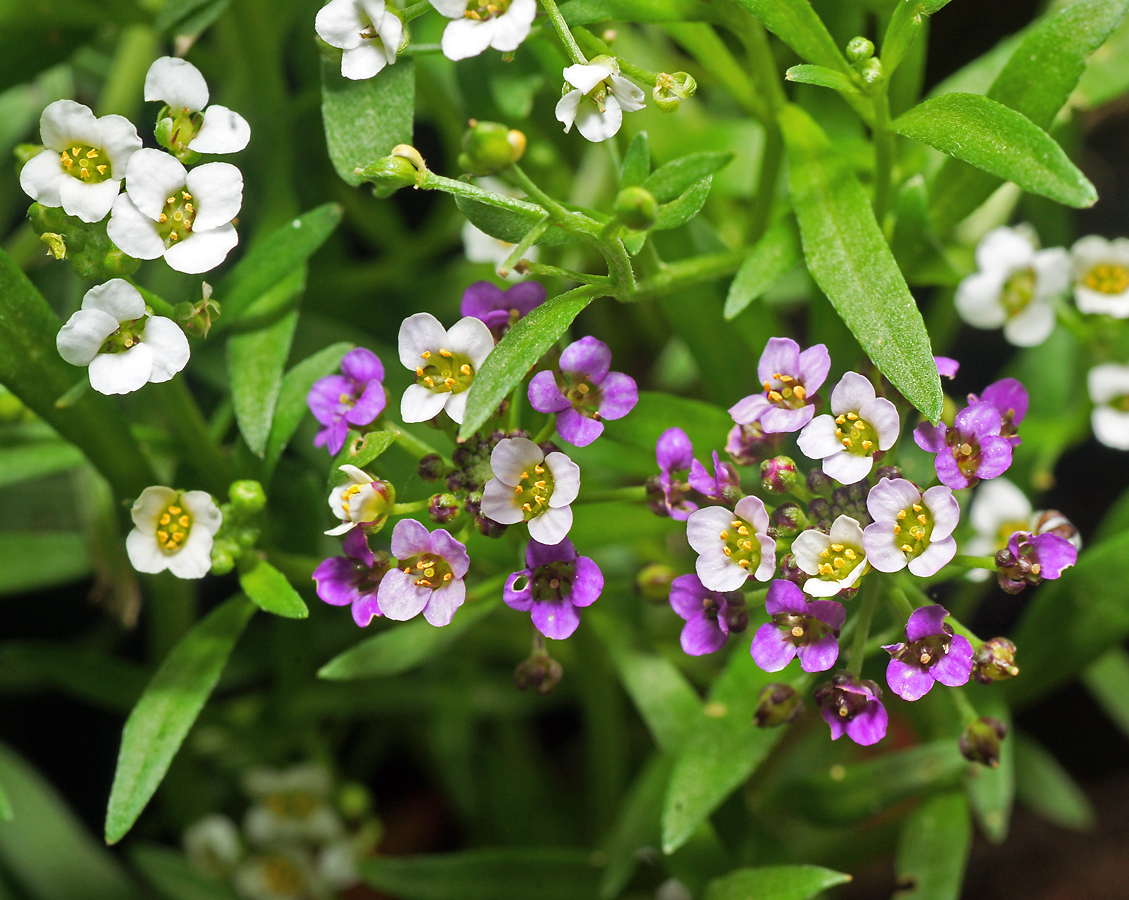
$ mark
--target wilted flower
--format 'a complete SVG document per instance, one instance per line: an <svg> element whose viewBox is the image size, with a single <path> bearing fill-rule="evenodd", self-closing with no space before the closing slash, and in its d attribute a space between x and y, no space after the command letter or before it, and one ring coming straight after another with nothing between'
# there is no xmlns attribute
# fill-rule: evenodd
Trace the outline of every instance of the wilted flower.
<svg viewBox="0 0 1129 900"><path fill-rule="evenodd" d="M127 552L132 565L139 572L154 574L168 569L174 576L184 579L200 579L210 571L213 540L222 523L222 514L210 495L202 491L179 492L166 486L151 486L144 490L132 506L131 515L135 527L126 538Z"/></svg>
<svg viewBox="0 0 1129 900"><path fill-rule="evenodd" d="M971 674L973 650L969 641L961 635L954 634L952 627L943 622L949 612L939 605L917 608L910 616L906 626L906 641L884 647L892 657L887 669L887 683L893 691L907 701L915 701L929 692L935 682L954 687L967 683Z"/></svg>
<svg viewBox="0 0 1129 900"><path fill-rule="evenodd" d="M447 625L464 601L466 591L463 579L469 568L469 558L465 546L441 528L431 532L416 520L404 519L396 524L392 534L391 551L399 565L387 572L381 582L377 597L380 609L389 619L401 621L410 619L422 612L426 621L435 626Z"/></svg>
<svg viewBox="0 0 1129 900"><path fill-rule="evenodd" d="M1078 550L1071 542L1054 533L1032 534L1023 530L1012 534L1008 541L1007 547L996 554L999 586L1008 593L1017 594L1028 585L1036 585L1045 580L1059 578L1063 571L1076 563Z"/></svg>
<svg viewBox="0 0 1129 900"><path fill-rule="evenodd" d="M724 646L730 633L743 632L747 626L748 617L743 594L739 591L723 592L713 591L705 587L697 575L688 574L674 578L670 585L669 600L674 611L685 620L680 639L681 647L687 654L698 656L714 652Z"/></svg>
<svg viewBox="0 0 1129 900"><path fill-rule="evenodd" d="M801 352L798 343L788 338L769 338L758 364L758 377L765 393L749 395L728 410L735 421L745 426L757 422L765 433L797 432L812 420L815 410L815 394L825 381L830 368L830 357L825 345L818 344Z"/></svg>
<svg viewBox="0 0 1129 900"><path fill-rule="evenodd" d="M721 461L717 451L712 451L713 469L712 475L696 458L691 460L689 484L695 491L712 500L730 502L729 495L734 492L740 497L740 477L732 464Z"/></svg>
<svg viewBox="0 0 1129 900"><path fill-rule="evenodd" d="M751 655L760 668L771 673L784 669L793 658L799 657L802 669L807 672L819 672L832 668L839 656L838 635L845 621L845 609L841 603L831 600L808 601L801 590L790 581L776 580L769 587L765 608L773 620L760 626L755 635L751 647Z"/></svg>
<svg viewBox="0 0 1129 900"><path fill-rule="evenodd" d="M348 476L349 481L336 487L331 491L328 502L331 509L338 518L342 520L342 524L324 532L328 535L342 535L361 525L370 530L378 530L389 515L394 498L394 490L389 483L374 478L356 466L346 464L338 468Z"/></svg>
<svg viewBox="0 0 1129 900"><path fill-rule="evenodd" d="M832 415L820 415L804 426L798 438L799 448L811 459L822 460L822 469L829 476L846 485L860 481L871 472L876 452L889 450L896 443L900 430L900 420L895 405L886 398L877 397L872 382L856 372L846 372L831 394Z"/></svg>
<svg viewBox="0 0 1129 900"><path fill-rule="evenodd" d="M724 507L712 506L697 510L687 519L687 541L699 555L696 564L696 571L703 585L714 591L731 591L739 589L751 575L761 582L770 580L776 568L776 541L768 535L769 519L764 503L754 495L740 499L732 511Z"/></svg>
<svg viewBox="0 0 1129 900"><path fill-rule="evenodd" d="M546 545L531 539L526 549L527 568L512 574L505 585L503 596L504 602L513 609L531 613L534 626L546 637L559 640L569 637L580 624L579 608L591 605L602 593L604 579L599 567L589 558L578 555L572 543L567 538L555 545Z"/></svg>

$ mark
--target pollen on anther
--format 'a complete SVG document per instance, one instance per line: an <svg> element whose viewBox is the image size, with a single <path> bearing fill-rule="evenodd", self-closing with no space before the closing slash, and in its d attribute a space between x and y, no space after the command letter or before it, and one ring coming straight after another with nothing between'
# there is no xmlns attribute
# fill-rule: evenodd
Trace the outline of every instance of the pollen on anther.
<svg viewBox="0 0 1129 900"><path fill-rule="evenodd" d="M927 517L922 513L917 516L917 521L923 526L927 524Z"/></svg>
<svg viewBox="0 0 1129 900"><path fill-rule="evenodd" d="M425 350L420 354L421 358L426 360L431 358L432 354L430 350Z"/></svg>
<svg viewBox="0 0 1129 900"><path fill-rule="evenodd" d="M464 375L469 376L472 374L472 370L469 364L463 364L460 368L460 372Z"/></svg>
<svg viewBox="0 0 1129 900"><path fill-rule="evenodd" d="M903 509L898 512L896 516L897 520L903 520L906 518L907 514L906 510Z"/></svg>
<svg viewBox="0 0 1129 900"><path fill-rule="evenodd" d="M836 553L841 553L844 549L844 544L834 543L829 546L831 550Z"/></svg>
<svg viewBox="0 0 1129 900"><path fill-rule="evenodd" d="M923 508L921 504L915 503L912 506L913 511L918 513L922 512Z"/></svg>
<svg viewBox="0 0 1129 900"><path fill-rule="evenodd" d="M417 366L416 369L416 373L417 377L424 377L424 371L423 367Z"/></svg>
<svg viewBox="0 0 1129 900"><path fill-rule="evenodd" d="M732 551L730 547L724 545L723 552L726 557L730 557L732 555Z"/></svg>
<svg viewBox="0 0 1129 900"><path fill-rule="evenodd" d="M452 352L448 350L444 349L440 349L439 352L440 356L445 358L449 358L452 356Z"/></svg>
<svg viewBox="0 0 1129 900"><path fill-rule="evenodd" d="M852 412L847 413L847 418L852 421L856 421L859 417L856 413Z"/></svg>
<svg viewBox="0 0 1129 900"><path fill-rule="evenodd" d="M912 546L907 543L902 545L901 548L903 552L908 553L912 552Z"/></svg>
<svg viewBox="0 0 1129 900"><path fill-rule="evenodd" d="M534 472L539 475L545 473L545 467L539 464L534 466ZM523 478L527 476L523 472Z"/></svg>
<svg viewBox="0 0 1129 900"><path fill-rule="evenodd" d="M843 415L839 415L835 420L836 423L840 425L844 424L847 418Z"/></svg>
<svg viewBox="0 0 1129 900"><path fill-rule="evenodd" d="M843 438L842 443L845 447L849 448L853 446L853 441L849 438Z"/></svg>
<svg viewBox="0 0 1129 900"><path fill-rule="evenodd" d="M751 561L745 559L738 560L738 564L741 568L747 569L751 567Z"/></svg>
<svg viewBox="0 0 1129 900"><path fill-rule="evenodd" d="M792 636L797 637L802 637L804 633L804 630L802 626L797 625L792 628L791 631Z"/></svg>
<svg viewBox="0 0 1129 900"><path fill-rule="evenodd" d="M748 526L742 525L737 528L737 533L742 536L749 536L749 531Z"/></svg>
<svg viewBox="0 0 1129 900"><path fill-rule="evenodd" d="M720 532L720 539L724 541L728 540L729 534L728 536L728 532L724 530Z"/></svg>
<svg viewBox="0 0 1129 900"><path fill-rule="evenodd" d="M857 554L852 548L847 548L844 552L845 557L850 560L854 560L857 558Z"/></svg>

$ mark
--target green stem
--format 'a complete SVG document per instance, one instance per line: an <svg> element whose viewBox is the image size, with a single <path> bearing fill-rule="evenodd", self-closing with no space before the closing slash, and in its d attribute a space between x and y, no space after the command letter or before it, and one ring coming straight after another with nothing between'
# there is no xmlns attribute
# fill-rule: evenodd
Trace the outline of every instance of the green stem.
<svg viewBox="0 0 1129 900"><path fill-rule="evenodd" d="M420 44L411 44L399 53L403 56L437 55L443 51L440 43L422 43Z"/></svg>
<svg viewBox="0 0 1129 900"><path fill-rule="evenodd" d="M672 290L701 282L712 280L736 272L745 258L747 250L703 255L666 264L663 271L638 283L635 289L633 299L668 293Z"/></svg>
<svg viewBox="0 0 1129 900"><path fill-rule="evenodd" d="M452 463L448 458L423 440L405 430L403 426L389 420L385 423L385 429L391 431L397 431L396 443L406 452L418 460L428 455L438 455L447 467L452 467Z"/></svg>
<svg viewBox="0 0 1129 900"><path fill-rule="evenodd" d="M646 500L646 486L630 486L599 491L586 491L574 502L583 503L614 502L618 501L641 502Z"/></svg>
<svg viewBox="0 0 1129 900"><path fill-rule="evenodd" d="M914 612L914 607L910 602L904 590L896 583L888 583L887 596L891 603L896 619L904 619L908 622L909 616Z"/></svg>
<svg viewBox="0 0 1129 900"><path fill-rule="evenodd" d="M117 114L133 119L141 109L143 87L147 70L158 54L158 34L150 25L132 24L122 29L108 75L103 85L96 109L98 116Z"/></svg>
<svg viewBox="0 0 1129 900"><path fill-rule="evenodd" d="M962 719L962 725L966 726L981 717L968 699L961 687L954 687L947 692L952 699L953 704L956 710Z"/></svg>
<svg viewBox="0 0 1129 900"><path fill-rule="evenodd" d="M547 214L538 222L530 228L518 243L514 247L510 254L496 270L498 275L503 278L507 277L526 252L545 232L551 225Z"/></svg>
<svg viewBox="0 0 1129 900"><path fill-rule="evenodd" d="M872 619L879 593L877 582L864 582L851 646L848 654L847 671L854 676L860 676L865 658L868 638Z"/></svg>
<svg viewBox="0 0 1129 900"><path fill-rule="evenodd" d="M556 414L551 414L545 424L533 439L535 443L540 443L551 439L556 431Z"/></svg>
<svg viewBox="0 0 1129 900"><path fill-rule="evenodd" d="M396 503L391 506L391 514L397 516L409 515L427 509L429 503L429 499L424 499L406 503Z"/></svg>
<svg viewBox="0 0 1129 900"><path fill-rule="evenodd" d="M520 166L515 163L510 167L510 171L518 185L525 193L543 207L550 217L559 221L567 219L570 212L557 201L544 192L540 187L533 182Z"/></svg>
<svg viewBox="0 0 1129 900"><path fill-rule="evenodd" d="M657 82L658 74L641 68L615 54L609 46L586 29L578 26L572 33L577 41L587 52L597 56L602 55L614 57L620 68L620 72L636 81L653 86Z"/></svg>
<svg viewBox="0 0 1129 900"><path fill-rule="evenodd" d="M889 103L885 86L874 98L874 117L873 132L875 159L874 184L874 213L881 228L883 225L889 205L894 149L894 134L889 128Z"/></svg>
<svg viewBox="0 0 1129 900"><path fill-rule="evenodd" d="M549 265L527 261L522 266L522 272L526 274L556 277L589 285L606 285L611 286L611 279L604 275L593 275Z"/></svg>
<svg viewBox="0 0 1129 900"><path fill-rule="evenodd" d="M509 577L509 573L499 573L475 584L473 587L468 588L466 597L467 601L474 601L482 599L491 595L502 589Z"/></svg>
<svg viewBox="0 0 1129 900"><path fill-rule="evenodd" d="M614 284L620 291L630 294L636 290L637 285L631 263L623 244L619 237L611 240L604 240L592 239L594 244L604 257Z"/></svg>
<svg viewBox="0 0 1129 900"><path fill-rule="evenodd" d="M183 377L175 377L169 381L155 387L154 393L162 399L173 430L182 443L181 459L189 464L203 479L204 483L213 494L222 495L234 479L229 460L214 440L206 421L187 386Z"/></svg>
<svg viewBox="0 0 1129 900"><path fill-rule="evenodd" d="M196 601L194 585L165 574L157 576L142 576L147 599L145 613L148 624L148 650L151 661L157 662L163 661L173 647L194 624L196 613Z"/></svg>
<svg viewBox="0 0 1129 900"><path fill-rule="evenodd" d="M957 554L950 564L962 567L968 569L986 569L994 571L997 569L994 556L974 556Z"/></svg>
<svg viewBox="0 0 1129 900"><path fill-rule="evenodd" d="M784 142L781 130L774 120L766 125L766 134L753 209L750 217L747 243L752 244L759 240L768 226L775 203L777 182L784 157Z"/></svg>
<svg viewBox="0 0 1129 900"><path fill-rule="evenodd" d="M542 5L573 62L577 64L587 64L588 60L578 45L554 0L541 0Z"/></svg>
<svg viewBox="0 0 1129 900"><path fill-rule="evenodd" d="M420 2L405 7L400 13L401 20L406 24L424 14L433 8L429 0L420 0Z"/></svg>

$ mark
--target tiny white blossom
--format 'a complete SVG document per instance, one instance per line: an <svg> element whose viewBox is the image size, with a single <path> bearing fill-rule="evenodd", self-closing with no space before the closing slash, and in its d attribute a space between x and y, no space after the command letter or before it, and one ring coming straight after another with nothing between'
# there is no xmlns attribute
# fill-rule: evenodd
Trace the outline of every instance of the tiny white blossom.
<svg viewBox="0 0 1129 900"><path fill-rule="evenodd" d="M210 571L213 540L222 523L222 514L210 495L202 491L179 492L166 486L151 486L144 490L132 507L131 514L135 527L127 537L126 544L130 562L137 571L152 574L168 569L174 576L184 579L200 579Z"/></svg>
<svg viewBox="0 0 1129 900"><path fill-rule="evenodd" d="M617 134L622 124L623 113L642 109L645 105L643 91L619 74L613 67L600 61L584 65L578 63L563 70L564 79L573 89L567 91L556 105L555 112L557 120L564 124L567 134L575 123L583 137L592 142L602 142Z"/></svg>
<svg viewBox="0 0 1129 900"><path fill-rule="evenodd" d="M491 453L491 466L494 476L485 486L481 503L481 514L496 522L507 525L527 521L531 538L543 544L556 545L566 537L572 525L573 515L570 505L578 496L580 483L580 468L566 454L559 452L544 453L538 445L526 438L508 438L499 442Z"/></svg>
<svg viewBox="0 0 1129 900"><path fill-rule="evenodd" d="M1037 250L1031 240L1019 229L999 227L989 232L976 248L977 272L964 278L958 287L954 300L959 315L966 323L981 329L1003 328L1005 338L1014 345L1027 347L1041 344L1054 331L1055 311L1049 300L1066 290L1070 282L1070 257L1064 248Z"/></svg>
<svg viewBox="0 0 1129 900"><path fill-rule="evenodd" d="M122 279L113 279L86 291L81 309L73 314L57 335L56 344L61 357L72 365L87 366L91 386L102 394L124 394L137 390L147 383L167 382L188 363L190 355L189 343L180 327L167 317L148 315L144 301L137 289Z"/></svg>
<svg viewBox="0 0 1129 900"><path fill-rule="evenodd" d="M238 828L230 818L221 814L211 814L197 821L184 832L182 841L186 855L195 866L213 877L220 877L230 874L243 856L243 849Z"/></svg>
<svg viewBox="0 0 1129 900"><path fill-rule="evenodd" d="M1129 366L1109 363L1094 367L1087 375L1088 392L1095 406L1092 414L1091 421L1095 437L1102 443L1115 449L1129 450Z"/></svg>
<svg viewBox="0 0 1129 900"><path fill-rule="evenodd" d="M229 163L215 162L197 166L189 171L172 155L153 149L143 149L134 154L127 169L127 189L114 202L106 233L123 252L140 259L155 259L162 256L171 268L189 274L203 273L220 265L239 240L232 221L241 208L243 180L239 169Z"/></svg>
<svg viewBox="0 0 1129 900"><path fill-rule="evenodd" d="M319 879L315 869L315 862L309 850L295 846L281 845L248 857L239 867L233 877L233 884L237 894L244 900L328 900L332 895L328 888Z"/></svg>
<svg viewBox="0 0 1129 900"><path fill-rule="evenodd" d="M333 0L316 14L315 29L320 37L332 46L343 50L341 72L344 77L354 80L368 79L376 75L387 65L395 63L404 33L403 23L394 11L386 9L385 0Z"/></svg>
<svg viewBox="0 0 1129 900"><path fill-rule="evenodd" d="M402 365L415 372L416 382L405 390L401 403L401 416L404 422L411 423L426 421L445 411L454 422L461 424L464 419L469 388L495 343L488 327L479 319L465 316L449 330L445 329L435 317L428 313L418 313L404 320L399 331L398 344L399 357Z"/></svg>
<svg viewBox="0 0 1129 900"><path fill-rule="evenodd" d="M536 0L430 0L432 6L443 15L453 20L446 26L441 41L442 52L448 59L456 61L479 55L489 47L504 52L513 52L529 34L537 11Z"/></svg>
<svg viewBox="0 0 1129 900"><path fill-rule="evenodd" d="M216 104L208 105L209 91L204 77L194 65L185 60L173 57L161 57L152 64L147 72L144 87L145 101L160 101L167 106L175 128L185 130L185 134L169 135L173 141L196 153L223 154L237 152L245 148L250 140L250 126L241 115L223 106Z"/></svg>
<svg viewBox="0 0 1129 900"><path fill-rule="evenodd" d="M844 485L856 483L869 475L874 463L874 454L888 450L896 443L900 430L900 420L896 407L886 398L877 397L873 384L859 373L847 372L832 391L830 402L832 414L817 416L802 429L798 438L798 446L809 459L821 460L824 472Z"/></svg>
<svg viewBox="0 0 1129 900"><path fill-rule="evenodd" d="M794 540L792 548L796 565L810 577L803 586L803 591L814 597L832 597L842 590L853 586L869 567L864 546L864 533L858 521L846 515L840 515L832 524L830 535L813 529L805 530Z"/></svg>
<svg viewBox="0 0 1129 900"><path fill-rule="evenodd" d="M109 115L96 118L89 108L72 100L58 100L45 107L40 120L41 139L46 149L25 163L20 173L20 185L26 193L45 207L61 207L68 214L90 224L102 220L110 210L118 193L130 159L143 145L135 127L128 119L118 115Z"/></svg>
<svg viewBox="0 0 1129 900"><path fill-rule="evenodd" d="M770 520L763 502L755 496L747 496L738 501L733 511L721 506L704 507L691 513L687 521L687 541L699 555L695 566L700 582L711 591L737 591L751 576L760 582L772 579L776 566L776 541L768 535Z"/></svg>
<svg viewBox="0 0 1129 900"><path fill-rule="evenodd" d="M332 791L332 780L328 771L316 764L301 764L279 771L255 767L244 775L243 787L255 802L247 811L244 821L244 829L249 841L260 846L304 841L319 843L335 839L344 833L344 826L328 800Z"/></svg>
<svg viewBox="0 0 1129 900"><path fill-rule="evenodd" d="M1080 238L1071 248L1074 281L1073 292L1077 306L1083 313L1104 314L1117 318L1129 318L1129 238L1120 238L1110 241L1095 235Z"/></svg>
<svg viewBox="0 0 1129 900"><path fill-rule="evenodd" d="M387 486L357 467L349 464L339 467L349 478L349 481L334 488L329 497L329 506L337 517L342 520L342 524L324 533L335 536L347 533L358 525L373 523L388 516L390 508L386 492Z"/></svg>

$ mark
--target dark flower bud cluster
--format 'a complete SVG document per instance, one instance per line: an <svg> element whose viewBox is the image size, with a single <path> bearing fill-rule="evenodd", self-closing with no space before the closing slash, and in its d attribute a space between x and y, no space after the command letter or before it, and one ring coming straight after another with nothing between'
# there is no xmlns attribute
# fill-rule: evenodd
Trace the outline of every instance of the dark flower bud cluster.
<svg viewBox="0 0 1129 900"><path fill-rule="evenodd" d="M1008 734L1007 725L995 717L982 717L970 723L963 731L959 739L959 747L962 754L968 760L993 768L999 767L1001 744Z"/></svg>
<svg viewBox="0 0 1129 900"><path fill-rule="evenodd" d="M1004 591L1013 594L1020 593L1027 585L1036 586L1046 579L1057 579L1064 569L1073 565L1077 558L1077 548L1067 540L1054 533L1035 534L1019 531L1011 536L1006 547L997 553L995 559L999 584Z"/></svg>
<svg viewBox="0 0 1129 900"><path fill-rule="evenodd" d="M523 690L531 687L539 694L546 695L552 692L563 676L563 669L560 663L545 652L535 652L517 666L514 672L514 680L517 687Z"/></svg>
<svg viewBox="0 0 1129 900"><path fill-rule="evenodd" d="M1019 668L1015 665L1016 645L1006 638L998 637L984 642L974 651L973 661L972 678L983 684L1014 677L1019 674Z"/></svg>
<svg viewBox="0 0 1129 900"><path fill-rule="evenodd" d="M802 696L790 685L773 683L765 686L759 693L757 706L753 718L753 723L760 728L769 728L791 723L800 718L804 711Z"/></svg>

